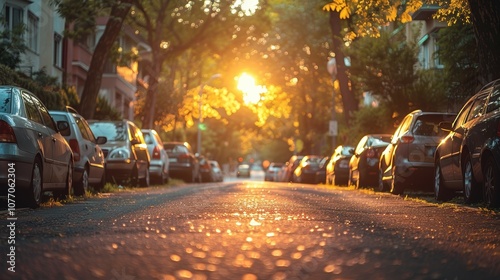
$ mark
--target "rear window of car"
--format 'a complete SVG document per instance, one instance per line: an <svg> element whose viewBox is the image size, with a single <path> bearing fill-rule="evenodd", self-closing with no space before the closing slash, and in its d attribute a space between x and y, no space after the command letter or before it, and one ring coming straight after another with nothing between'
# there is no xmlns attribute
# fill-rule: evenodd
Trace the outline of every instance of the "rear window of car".
<svg viewBox="0 0 500 280"><path fill-rule="evenodd" d="M102 136L106 137L108 141L126 141L128 136L127 127L127 123L117 122L119 123L111 122L95 122L89 124L94 135L98 136Z"/></svg>
<svg viewBox="0 0 500 280"><path fill-rule="evenodd" d="M0 112L5 113L11 113L11 92L6 90L0 90Z"/></svg>
<svg viewBox="0 0 500 280"><path fill-rule="evenodd" d="M439 123L446 121L452 121L455 116L453 115L444 115L440 114L434 115L428 114L430 115L422 115L417 118L413 127L412 131L414 135L427 136L445 136L447 133L439 128Z"/></svg>
<svg viewBox="0 0 500 280"><path fill-rule="evenodd" d="M165 144L164 147L167 152L172 153L189 153L189 151L186 147L182 145L170 144Z"/></svg>

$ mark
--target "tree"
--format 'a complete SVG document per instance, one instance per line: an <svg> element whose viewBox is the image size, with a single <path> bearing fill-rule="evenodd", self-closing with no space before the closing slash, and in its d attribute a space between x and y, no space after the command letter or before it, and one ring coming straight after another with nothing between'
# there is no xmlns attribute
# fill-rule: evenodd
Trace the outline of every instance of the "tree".
<svg viewBox="0 0 500 280"><path fill-rule="evenodd" d="M25 52L27 48L24 43L23 36L25 29L23 25L20 25L11 30L6 28L0 32L0 64L6 65L12 69L16 69L19 65L21 61L21 55ZM3 20L0 16L0 21L4 22Z"/></svg>
<svg viewBox="0 0 500 280"><path fill-rule="evenodd" d="M489 81L500 78L500 33L500 1L482 0L410 0L406 1L400 0L371 0L363 1L363 5L359 5L359 1L339 0L335 0L323 6L325 10L339 12L341 20L348 18L354 22L354 28L345 34L345 38L349 41L358 36L379 36L379 27L384 25L388 22L397 21L404 23L411 21L411 14L426 5L438 4L440 8L435 16L437 19L445 20L451 25L460 22L471 22L473 26L476 40L476 50L478 50L479 66L477 76L478 83L483 85Z"/></svg>
<svg viewBox="0 0 500 280"><path fill-rule="evenodd" d="M107 24L103 33L95 47L85 82L81 98L80 105L78 109L82 116L88 119L94 118L99 90L100 88L105 64L120 32L124 21L132 6L132 0L114 0L88 1L70 0L66 1L58 0L58 11L67 21L68 28L72 24L73 29L66 29L70 32L67 35L80 38L93 32L95 28L95 16L102 12L102 10L109 11Z"/></svg>

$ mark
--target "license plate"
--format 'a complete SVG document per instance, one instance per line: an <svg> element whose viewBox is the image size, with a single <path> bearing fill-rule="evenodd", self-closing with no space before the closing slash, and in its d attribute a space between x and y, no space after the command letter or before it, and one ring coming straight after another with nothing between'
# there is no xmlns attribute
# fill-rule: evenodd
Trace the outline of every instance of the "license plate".
<svg viewBox="0 0 500 280"><path fill-rule="evenodd" d="M177 162L177 158L169 158L169 162Z"/></svg>

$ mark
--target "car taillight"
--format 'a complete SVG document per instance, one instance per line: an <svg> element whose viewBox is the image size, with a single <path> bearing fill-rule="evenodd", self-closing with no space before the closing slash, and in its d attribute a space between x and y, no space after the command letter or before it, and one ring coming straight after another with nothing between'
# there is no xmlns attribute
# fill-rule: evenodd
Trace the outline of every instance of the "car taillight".
<svg viewBox="0 0 500 280"><path fill-rule="evenodd" d="M78 141L75 139L70 139L69 142L70 147L73 152L74 157L74 161L79 161L80 159L80 149Z"/></svg>
<svg viewBox="0 0 500 280"><path fill-rule="evenodd" d="M366 154L367 156L367 158L375 158L376 156L376 154L375 150L371 149L368 149Z"/></svg>
<svg viewBox="0 0 500 280"><path fill-rule="evenodd" d="M0 142L9 143L15 143L17 142L16 139L14 132L14 131L10 125L4 121L0 121Z"/></svg>
<svg viewBox="0 0 500 280"><path fill-rule="evenodd" d="M190 155L188 154L180 154L178 157L179 162L190 162Z"/></svg>
<svg viewBox="0 0 500 280"><path fill-rule="evenodd" d="M161 157L160 150L158 146L155 146L153 150L153 153L152 158L155 159L161 159Z"/></svg>
<svg viewBox="0 0 500 280"><path fill-rule="evenodd" d="M400 139L401 142L404 143L412 143L414 141L414 137L412 136L408 136L408 135L406 136L402 136Z"/></svg>

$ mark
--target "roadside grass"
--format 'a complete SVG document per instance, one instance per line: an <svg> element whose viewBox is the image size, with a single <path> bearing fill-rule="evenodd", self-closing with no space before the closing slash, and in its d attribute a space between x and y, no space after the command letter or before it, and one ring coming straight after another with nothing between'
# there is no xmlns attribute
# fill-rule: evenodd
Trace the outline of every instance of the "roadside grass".
<svg viewBox="0 0 500 280"><path fill-rule="evenodd" d="M44 199L40 206L46 208L59 207L63 206L67 204L75 203L80 201L84 201L89 198L96 198L101 197L105 194L108 194L120 192L137 192L146 190L150 188L167 188L184 184L184 181L178 179L174 179L170 178L169 183L161 185L159 184L154 184L147 188L137 187L133 187L126 185L125 186L113 183L107 183L99 190L94 189L96 188L91 187L85 192L85 196L78 196L72 195L68 197L61 199L53 196L52 192L46 192L44 195Z"/></svg>

